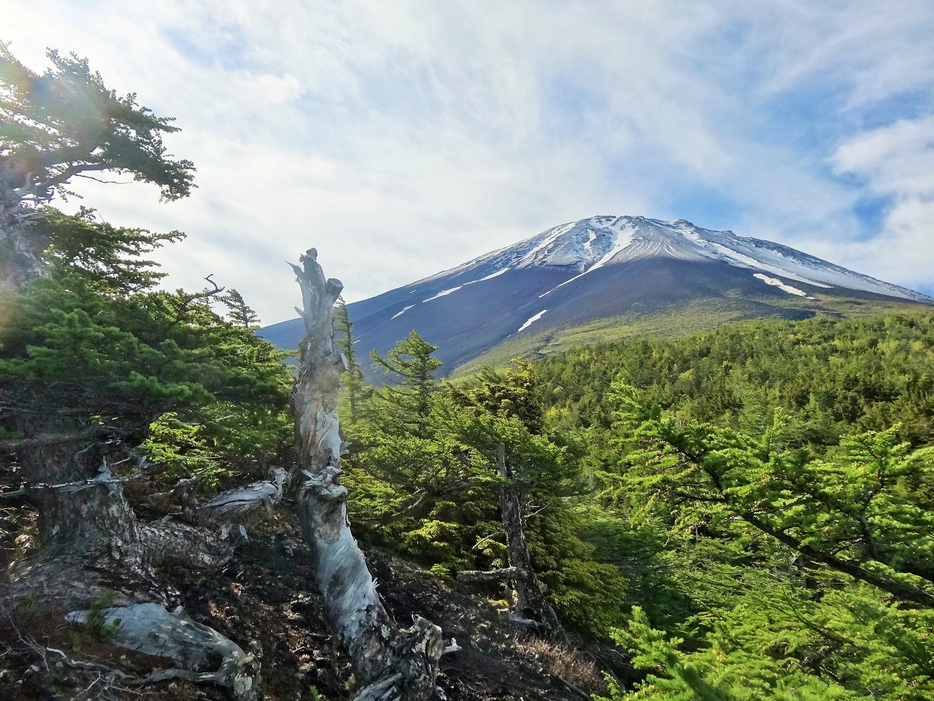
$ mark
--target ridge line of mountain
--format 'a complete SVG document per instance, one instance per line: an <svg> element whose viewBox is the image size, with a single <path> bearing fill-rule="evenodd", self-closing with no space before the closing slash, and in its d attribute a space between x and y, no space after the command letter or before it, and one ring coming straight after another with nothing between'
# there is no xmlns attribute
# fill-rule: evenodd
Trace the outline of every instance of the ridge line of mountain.
<svg viewBox="0 0 934 701"><path fill-rule="evenodd" d="M730 307L729 318L741 319L775 315L787 318L804 318L821 314L843 316L899 307L934 304L932 297L845 268L781 244L724 231L707 230L681 218L670 222L639 216L602 215L561 224L509 246L486 253L458 266L347 306L359 343L383 354L415 327L424 338L441 347L437 355L451 370L516 337L549 330L592 326L601 319L676 313L690 304L695 309ZM281 347L293 347L302 332L300 319L265 327L260 334ZM719 311L710 318L725 318Z"/></svg>

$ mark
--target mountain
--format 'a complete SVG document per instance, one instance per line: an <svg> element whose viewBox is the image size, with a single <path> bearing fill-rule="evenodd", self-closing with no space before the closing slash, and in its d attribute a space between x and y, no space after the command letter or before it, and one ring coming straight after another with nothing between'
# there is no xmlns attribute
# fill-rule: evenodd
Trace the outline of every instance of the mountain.
<svg viewBox="0 0 934 701"><path fill-rule="evenodd" d="M934 298L849 270L791 248L768 241L700 228L685 220L668 222L636 216L598 216L557 226L511 246L481 256L458 267L353 304L348 309L359 344L367 352L374 347L381 355L414 328L427 340L441 347L437 354L449 372L467 362L543 352L577 342L637 335L679 335L729 321L775 316L799 320L821 314L845 316L895 311L934 303ZM260 334L282 348L295 348L303 332L300 319L265 327Z"/></svg>

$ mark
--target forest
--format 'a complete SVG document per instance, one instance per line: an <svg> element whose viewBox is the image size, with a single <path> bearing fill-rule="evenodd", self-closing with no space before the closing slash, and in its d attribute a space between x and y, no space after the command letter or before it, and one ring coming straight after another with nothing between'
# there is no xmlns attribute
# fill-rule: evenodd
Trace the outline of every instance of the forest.
<svg viewBox="0 0 934 701"><path fill-rule="evenodd" d="M858 319L764 320L671 340L635 340L579 348L533 363L520 359L451 382L416 329L376 363L387 373L379 387L365 384L339 281L325 278L312 248L292 267L301 286L307 339L291 358L255 335L259 320L240 294L208 276L204 290L170 292L151 254L185 236L105 223L90 206L67 215L49 202L82 172L115 171L157 185L166 201L191 195L195 165L168 155L161 139L178 128L127 97L118 97L83 60L50 52L51 69L39 76L2 48L0 159L2 323L0 327L0 628L0 694L14 698L286 698L429 699L441 688L448 698L507 698L507 690L474 696L438 681L463 647L425 611L407 629L371 573L375 557L416 569L429 590L471 592L518 649L540 639L586 660L593 674L550 667L566 698L687 700L932 699L934 691L934 314ZM262 609L237 609L238 622L212 604L249 586L242 570L266 545L280 543L316 582L313 612L296 625L310 641L279 659L248 633L265 625L244 620ZM275 669L296 669L324 639L344 675L287 682ZM264 572L270 592L305 585L282 568ZM194 594L208 580L217 584L214 594Z"/></svg>
<svg viewBox="0 0 934 701"><path fill-rule="evenodd" d="M490 445L503 442L520 491L530 507L527 533L534 565L562 622L580 636L611 639L632 653L634 666L646 675L631 698L673 699L849 698L924 699L932 697L932 473L931 423L934 410L934 315L853 320L761 321L676 340L633 342L583 348L533 364L517 361L512 369L486 371L470 379L436 385L429 402L417 404L418 368L429 366L431 347L414 335L399 346L416 364L385 363L404 381L376 390L347 386L356 406L344 425L359 447L349 457L348 479L357 497L356 525L368 539L395 546L444 577L467 569L504 567L503 545L487 536L496 530L496 502L473 484L496 478ZM615 682L611 698L631 697Z"/></svg>

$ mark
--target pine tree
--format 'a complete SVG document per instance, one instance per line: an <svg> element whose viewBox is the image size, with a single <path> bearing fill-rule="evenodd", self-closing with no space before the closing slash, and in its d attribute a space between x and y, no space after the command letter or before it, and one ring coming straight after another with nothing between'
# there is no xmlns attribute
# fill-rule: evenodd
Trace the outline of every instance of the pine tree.
<svg viewBox="0 0 934 701"><path fill-rule="evenodd" d="M346 393L349 409L349 424L355 424L360 415L361 403L365 396L365 385L363 373L356 356L356 351L354 347L356 340L353 335L353 327L343 298L339 297L334 309L334 329L336 334L335 341L343 355L345 367L341 380Z"/></svg>
<svg viewBox="0 0 934 701"><path fill-rule="evenodd" d="M255 329L259 328L259 317L252 308L248 306L240 293L235 288L231 288L218 298L228 308L228 316L233 324L248 329Z"/></svg>
<svg viewBox="0 0 934 701"><path fill-rule="evenodd" d="M48 274L40 258L48 242L36 224L45 214L42 208L56 194L67 195L67 185L76 177L94 178L93 174L105 172L131 175L135 180L158 185L164 202L187 197L193 188L194 165L189 160L172 158L162 141L163 135L179 131L170 118L156 116L152 111L137 104L135 93L120 97L105 86L100 75L90 70L87 60L49 50L47 56L52 65L44 74L36 74L13 56L6 43L0 42L0 290L20 291L30 279Z"/></svg>
<svg viewBox="0 0 934 701"><path fill-rule="evenodd" d="M431 397L439 385L434 373L443 364L431 355L439 348L427 342L414 329L408 337L399 341L395 347L389 350L386 357L382 357L374 350L371 355L373 362L387 373L395 376L398 385L386 385L377 392L382 399L390 408L393 419L413 429L417 435L424 435L426 431L426 423L431 410Z"/></svg>

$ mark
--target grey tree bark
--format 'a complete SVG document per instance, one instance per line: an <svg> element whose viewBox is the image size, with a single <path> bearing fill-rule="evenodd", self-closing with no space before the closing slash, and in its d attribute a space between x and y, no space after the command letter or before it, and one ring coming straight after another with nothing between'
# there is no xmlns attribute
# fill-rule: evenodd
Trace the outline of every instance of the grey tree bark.
<svg viewBox="0 0 934 701"><path fill-rule="evenodd" d="M505 446L501 443L497 448L497 466L499 474L503 481L499 489L501 515L507 546L508 560L510 567L525 575L513 579L516 595L514 617L521 621L532 621L545 632L560 633L562 629L557 617L547 598L544 587L535 576L525 534L525 521L520 494L512 483L505 457Z"/></svg>
<svg viewBox="0 0 934 701"><path fill-rule="evenodd" d="M300 366L292 397L299 448L299 463L306 478L299 500L299 518L316 563L318 585L322 594L330 624L350 657L363 686L356 701L425 701L435 697L438 662L444 650L439 627L417 616L412 627L400 630L383 606L363 555L351 533L347 512L347 489L340 484L340 460L343 450L338 414L338 400L343 362L333 343L333 307L343 287L338 280L325 278L314 248L300 258L301 266L292 265L302 290L303 309L297 309L304 321L305 335L300 344Z"/></svg>
<svg viewBox="0 0 934 701"><path fill-rule="evenodd" d="M16 612L28 601L41 602L43 613L78 625L86 621L90 611L103 608L105 623L115 623L110 642L120 647L166 659L167 667L156 670L140 683L176 678L231 687L237 699L254 699L256 693L249 665L252 658L232 641L208 627L190 620L180 607L167 611L170 595L159 586L155 569L170 562L205 571L224 566L243 530L228 520L231 516L273 504L280 499L289 476L278 469L271 480L228 492L190 510L190 524L163 519L152 523L140 523L124 494L123 481L110 471L106 447L119 443L119 437L104 428L85 430L59 425L55 431L38 432L28 421L23 424L25 439L0 445L7 465L16 464L23 472L26 488L0 496L26 499L38 508L41 547L32 556L11 565L0 593L0 602L8 612Z"/></svg>
<svg viewBox="0 0 934 701"><path fill-rule="evenodd" d="M34 209L24 206L26 201L34 198L35 187L28 175L24 178L17 170L11 158L0 154L0 292L19 292L30 279L46 274L39 257L46 243L37 239L37 233L29 224L41 215Z"/></svg>
<svg viewBox="0 0 934 701"><path fill-rule="evenodd" d="M486 583L512 581L515 599L509 619L516 625L543 633L558 634L564 631L548 600L545 587L538 580L533 569L525 532L525 520L520 492L513 485L505 457L505 446L501 443L497 447L497 471L502 480L499 489L501 517L507 548L508 568L490 571L463 571L458 573L457 579L466 583Z"/></svg>

